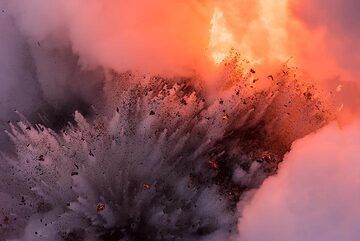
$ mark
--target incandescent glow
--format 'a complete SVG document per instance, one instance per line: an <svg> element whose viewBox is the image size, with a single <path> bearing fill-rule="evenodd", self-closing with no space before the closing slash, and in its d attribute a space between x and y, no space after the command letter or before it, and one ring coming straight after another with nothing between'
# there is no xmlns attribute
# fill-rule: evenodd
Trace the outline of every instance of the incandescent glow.
<svg viewBox="0 0 360 241"><path fill-rule="evenodd" d="M249 19L245 16L238 16L238 18L232 18L228 8L224 10L220 7L215 7L212 15L211 22L209 48L211 57L216 64L221 63L229 54L233 50L237 51L248 60L255 64L259 64L263 62L284 62L291 56L287 48L288 36L287 23L289 14L288 11L288 0L272 1L274 0L261 0L257 2L257 13ZM243 30L236 28L238 20L240 25L244 25Z"/></svg>
<svg viewBox="0 0 360 241"><path fill-rule="evenodd" d="M300 241L320 240L333 241L359 241L360 210L353 209L359 201L360 173L360 121L360 81L359 56L355 50L360 46L360 32L356 25L360 18L360 0L134 0L130 1L108 0L0 0L0 127L6 131L0 131L0 241L223 241ZM349 129L351 122L359 123ZM328 123L338 121L340 125Z"/></svg>
<svg viewBox="0 0 360 241"><path fill-rule="evenodd" d="M223 12L219 8L215 8L211 21L210 38L209 48L211 52L211 56L216 64L218 64L222 62L230 52L231 48L235 47L235 42L233 38L233 34L228 30Z"/></svg>
<svg viewBox="0 0 360 241"><path fill-rule="evenodd" d="M260 18L262 24L266 30L267 35L267 39L269 43L269 58L273 60L277 60L284 61L289 58L288 54L286 50L287 34L286 24L288 16L288 10L287 6L288 4L288 0L260 0L260 10L261 8Z"/></svg>

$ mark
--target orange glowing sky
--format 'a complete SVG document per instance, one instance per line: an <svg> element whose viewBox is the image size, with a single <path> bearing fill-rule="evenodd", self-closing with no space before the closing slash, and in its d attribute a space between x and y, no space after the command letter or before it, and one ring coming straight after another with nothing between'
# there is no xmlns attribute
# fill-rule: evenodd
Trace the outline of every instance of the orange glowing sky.
<svg viewBox="0 0 360 241"><path fill-rule="evenodd" d="M314 1L284 0L267 0L249 1L246 0L215 4L211 20L209 44L209 55L215 63L220 64L233 49L246 58L256 68L265 72L271 72L283 63L298 67L306 78L317 84L321 84L331 92L338 92L337 102L340 111L348 112L347 114L357 112L359 103L358 92L359 71L356 66L359 61L359 55L353 53L359 45L358 34L360 30L350 28L357 23L348 21L340 27L333 27L344 19L351 19L351 16L347 16L350 6L344 7L340 1L330 1L321 5L321 0ZM339 18L337 12L344 12ZM246 12L238 11L246 7ZM340 85L346 88L335 89ZM351 5L352 1L348 1L347 5ZM310 12L310 16L303 17Z"/></svg>
<svg viewBox="0 0 360 241"><path fill-rule="evenodd" d="M62 42L70 42L71 48L78 55L84 68L92 68L98 66L114 69L120 72L131 69L162 74L177 74L184 75L196 73L207 79L232 49L248 60L258 73L271 73L284 63L300 68L312 82L321 83L334 92L339 84L343 86L342 90L348 97L340 101L345 107L350 106L355 110L360 104L358 98L358 82L360 74L358 48L359 44L358 12L359 0L226 0L198 0L176 1L163 0L153 1L142 0L130 1L106 0L101 1L95 0L56 1L51 3L43 0L30 1L14 0L9 5L14 5L13 14L18 17L18 23L27 35L37 40L58 39Z"/></svg>
<svg viewBox="0 0 360 241"><path fill-rule="evenodd" d="M239 51L244 57L255 63L260 64L264 61L286 61L289 57L291 55L287 48L288 32L286 24L288 19L287 4L287 0L271 1L262 0L258 2L259 13L249 19L244 19L241 21L248 22L247 27L240 33L236 33L236 30L230 29L229 28L231 19L226 19L227 11L219 7L215 7L211 21L210 40L209 47L213 58L216 63L221 62L232 49Z"/></svg>
<svg viewBox="0 0 360 241"><path fill-rule="evenodd" d="M311 76L319 80L341 76L343 81L356 80L358 76L357 74L345 69L337 62L338 58L334 51L334 43L341 44L341 36L335 36L331 35L327 25L319 25L315 28L309 28L295 13L296 9L306 9L307 1L289 0L260 0L256 1L234 1L238 4L219 4L214 7L211 23L209 46L210 53L215 62L220 63L231 49L235 49L248 59L255 64L260 64L283 63L291 59L292 63L310 73ZM237 5L239 9L245 5L248 10L247 16L240 11L236 12Z"/></svg>

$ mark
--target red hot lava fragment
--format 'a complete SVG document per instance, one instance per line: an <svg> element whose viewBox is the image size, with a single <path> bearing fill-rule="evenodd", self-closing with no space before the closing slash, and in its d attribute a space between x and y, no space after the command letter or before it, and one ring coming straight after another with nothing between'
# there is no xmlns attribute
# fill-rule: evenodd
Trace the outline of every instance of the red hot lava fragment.
<svg viewBox="0 0 360 241"><path fill-rule="evenodd" d="M215 169L219 169L219 166L217 162L212 160L208 160L208 162L211 168Z"/></svg>
<svg viewBox="0 0 360 241"><path fill-rule="evenodd" d="M100 212L105 210L105 204L101 203L99 203L98 205L97 203L96 210L98 212Z"/></svg>
<svg viewBox="0 0 360 241"><path fill-rule="evenodd" d="M226 115L223 115L222 119L225 120L229 120L229 118L230 118L228 114L224 114Z"/></svg>

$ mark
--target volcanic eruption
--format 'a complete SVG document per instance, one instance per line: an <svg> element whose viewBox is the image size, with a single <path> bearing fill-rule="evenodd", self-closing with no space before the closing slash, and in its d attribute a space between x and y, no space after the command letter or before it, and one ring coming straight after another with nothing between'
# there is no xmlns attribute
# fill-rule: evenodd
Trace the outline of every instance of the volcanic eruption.
<svg viewBox="0 0 360 241"><path fill-rule="evenodd" d="M1 2L4 23L13 26L7 30L18 42L9 50L14 57L13 69L22 69L27 81L13 82L21 90L13 90L10 84L3 88L14 98L19 92L19 102L6 101L3 114L5 133L1 138L2 147L0 173L0 240L37 241L95 241L246 240L267 240L250 234L261 215L256 213L258 203L267 202L260 198L275 188L263 181L276 174L292 148L294 142L340 119L349 121L355 118L348 106L339 80L329 82L316 81L301 68L303 59L297 49L293 50L292 28L298 24L289 12L289 1L230 1L226 3L218 1L174 1L171 7L167 1L85 1L16 1ZM12 78L11 69L4 69L5 76ZM21 61L14 58L20 53L26 53ZM254 195L254 205L244 209ZM287 180L280 170L279 179ZM4 45L13 46L5 38ZM27 92L21 84L32 88ZM245 14L237 13L233 8Z"/></svg>

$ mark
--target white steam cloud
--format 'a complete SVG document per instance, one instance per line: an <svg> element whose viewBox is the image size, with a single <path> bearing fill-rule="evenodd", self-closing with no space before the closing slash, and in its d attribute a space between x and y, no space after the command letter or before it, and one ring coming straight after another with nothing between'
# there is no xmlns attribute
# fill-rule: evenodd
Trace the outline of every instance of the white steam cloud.
<svg viewBox="0 0 360 241"><path fill-rule="evenodd" d="M341 129L334 123L315 134L310 135L294 143L292 149L280 166L279 173L275 176L268 178L257 192L249 205L245 207L239 226L240 238L237 240L246 241L266 241L270 240L285 241L310 241L314 240L343 241L354 241L359 239L360 235L359 225L360 221L360 153L359 149L360 143L360 124L356 123L343 129Z"/></svg>
<svg viewBox="0 0 360 241"><path fill-rule="evenodd" d="M80 56L80 61L84 67L102 66L115 69L118 71L137 70L155 72L161 74L174 72L189 73L198 68L206 58L204 48L208 42L208 31L210 23L211 11L200 1L193 0L189 1L147 1L87 0L63 1L32 0L28 1L16 0L9 2L8 7L23 32L29 37L38 41L56 41L58 46L70 44L73 51Z"/></svg>

